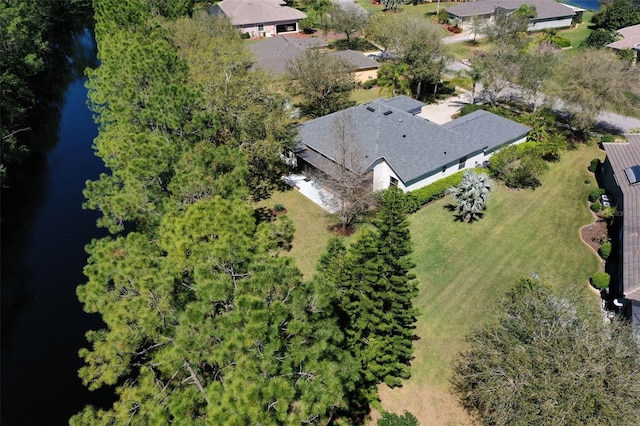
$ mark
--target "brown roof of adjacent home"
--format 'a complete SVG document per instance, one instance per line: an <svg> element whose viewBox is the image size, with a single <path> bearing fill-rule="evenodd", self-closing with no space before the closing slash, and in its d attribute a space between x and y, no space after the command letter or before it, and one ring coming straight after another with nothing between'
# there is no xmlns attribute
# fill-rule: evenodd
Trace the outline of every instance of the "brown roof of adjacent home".
<svg viewBox="0 0 640 426"><path fill-rule="evenodd" d="M279 35L279 36L266 38L247 47L254 53L255 60L255 66L261 69L270 71L276 74L283 74L286 70L287 65L308 48L320 48L328 46L327 42L319 38L311 37L292 37ZM378 62L358 51L346 50L344 51L337 51L327 52L327 54L341 58L353 66L354 71L378 68Z"/></svg>
<svg viewBox="0 0 640 426"><path fill-rule="evenodd" d="M299 21L307 17L304 13L288 6L281 0L223 0L216 5L211 9L214 14L219 15L220 12L229 18L232 24L236 26L264 23L269 23Z"/></svg>
<svg viewBox="0 0 640 426"><path fill-rule="evenodd" d="M640 50L640 24L627 27L617 30L617 35L622 38L607 45L608 47L619 50L628 49Z"/></svg>
<svg viewBox="0 0 640 426"><path fill-rule="evenodd" d="M640 183L631 183L628 174L628 169L634 166L640 166L640 134L626 134L627 143L604 143L603 145L612 168L617 183L623 193L623 213L622 260L623 264L622 269L623 290L626 298L640 302Z"/></svg>

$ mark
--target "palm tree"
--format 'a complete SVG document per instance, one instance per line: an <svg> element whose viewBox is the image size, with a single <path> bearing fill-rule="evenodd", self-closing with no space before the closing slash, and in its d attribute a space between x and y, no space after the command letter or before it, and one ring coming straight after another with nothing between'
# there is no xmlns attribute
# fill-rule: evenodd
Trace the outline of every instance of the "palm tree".
<svg viewBox="0 0 640 426"><path fill-rule="evenodd" d="M466 222L472 222L477 215L485 209L489 198L489 194L493 186L493 181L484 173L477 173L471 170L466 170L461 181L457 186L449 188L447 193L451 195L455 202L457 210L461 219Z"/></svg>
<svg viewBox="0 0 640 426"><path fill-rule="evenodd" d="M463 70L463 76L467 78L472 82L471 104L475 104L475 96L477 84L482 80L483 74L480 64L475 61L471 63L471 64L468 70L467 69Z"/></svg>
<svg viewBox="0 0 640 426"><path fill-rule="evenodd" d="M392 97L395 97L397 93L404 95L410 94L410 90L408 76L409 66L405 63L387 62L381 66L378 73L377 83L380 87L380 92L385 88L391 88L392 93Z"/></svg>

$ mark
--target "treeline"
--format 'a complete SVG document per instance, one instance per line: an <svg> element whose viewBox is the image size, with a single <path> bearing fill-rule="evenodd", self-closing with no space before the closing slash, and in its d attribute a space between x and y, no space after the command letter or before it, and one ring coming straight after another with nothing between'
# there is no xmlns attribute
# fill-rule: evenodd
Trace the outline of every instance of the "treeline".
<svg viewBox="0 0 640 426"><path fill-rule="evenodd" d="M91 12L90 0L47 1L27 0L8 0L0 3L0 150L0 184L5 184L9 169L21 163L28 155L30 136L34 120L33 113L38 103L55 101L51 88L56 85L50 81L64 74L59 68L69 65L66 56L71 56L70 38L72 32L89 23Z"/></svg>
<svg viewBox="0 0 640 426"><path fill-rule="evenodd" d="M87 312L100 314L106 327L86 333L90 346L79 352L85 363L78 374L90 389L113 386L118 399L109 409L86 408L71 419L71 424L281 424L328 423L338 419L361 424L377 394L377 385L383 381L393 386L408 376L416 311L410 305L417 289L408 257L411 251L402 192L395 190L382 195L376 221L349 249L339 240L332 240L314 278L305 281L287 252L294 228L285 215L265 221L254 211L251 200L270 196L286 166L279 154L293 143L295 133L282 91L261 74L252 72L239 33L225 21L191 12L191 2L95 0L95 29L101 66L89 73L89 97L100 127L94 147L111 172L86 185L86 207L100 211L99 225L108 228L112 235L90 243L85 283L76 291ZM175 7L169 10L156 7L170 3Z"/></svg>

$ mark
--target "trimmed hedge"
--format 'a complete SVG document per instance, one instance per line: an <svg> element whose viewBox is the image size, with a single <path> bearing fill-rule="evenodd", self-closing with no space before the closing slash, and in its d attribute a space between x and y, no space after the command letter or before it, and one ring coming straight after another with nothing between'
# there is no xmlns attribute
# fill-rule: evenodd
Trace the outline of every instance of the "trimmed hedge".
<svg viewBox="0 0 640 426"><path fill-rule="evenodd" d="M597 158L593 158L595 159L592 159L588 168L588 170L594 173L595 173L600 163L600 160Z"/></svg>
<svg viewBox="0 0 640 426"><path fill-rule="evenodd" d="M594 273L590 280L593 287L598 288L596 289L602 290L608 287L610 283L610 276L608 273L604 272L598 272Z"/></svg>
<svg viewBox="0 0 640 426"><path fill-rule="evenodd" d="M591 205L590 209L594 212L596 213L601 211L602 210L602 206L599 202L595 202Z"/></svg>
<svg viewBox="0 0 640 426"><path fill-rule="evenodd" d="M604 242L601 246L599 250L600 254L601 255L603 259L607 259L610 255L612 248L611 242Z"/></svg>
<svg viewBox="0 0 640 426"><path fill-rule="evenodd" d="M448 188L458 185L462 181L462 177L465 169L454 174L439 180L431 184L408 193L407 213L414 213L427 203L443 198ZM489 172L485 169L473 169L480 172L487 173Z"/></svg>
<svg viewBox="0 0 640 426"><path fill-rule="evenodd" d="M461 117L462 116L467 115L478 110L484 109L480 105L476 104L467 104L462 107L459 113Z"/></svg>

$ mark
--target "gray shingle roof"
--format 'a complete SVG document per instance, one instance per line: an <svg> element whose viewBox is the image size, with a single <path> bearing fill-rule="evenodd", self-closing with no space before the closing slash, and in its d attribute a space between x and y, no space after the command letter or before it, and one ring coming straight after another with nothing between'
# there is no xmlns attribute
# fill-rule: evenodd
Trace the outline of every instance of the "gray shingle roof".
<svg viewBox="0 0 640 426"><path fill-rule="evenodd" d="M379 67L379 63L375 60L363 54L362 52L350 50L344 50L340 51L335 51L328 53L333 56L338 57L352 64L356 71L360 70L375 69Z"/></svg>
<svg viewBox="0 0 640 426"><path fill-rule="evenodd" d="M266 38L248 46L253 53L256 60L255 65L264 70L268 70L276 74L283 74L286 70L288 63L292 61L307 48L317 48L329 46L327 42L319 38L311 37L292 37L279 35L281 36ZM338 57L350 63L355 71L376 68L379 66L378 62L358 51L346 50L328 52L327 54Z"/></svg>
<svg viewBox="0 0 640 426"><path fill-rule="evenodd" d="M336 161L334 138L334 123L340 115L345 114L350 117L354 127L353 132L354 143L358 144L370 168L379 159L383 158L395 172L405 185L409 185L423 176L439 170L445 165L452 164L473 153L482 151L486 147L493 148L520 139L528 133L529 128L485 111L479 111L452 122L448 127L437 125L394 106L394 103L404 103L399 101L379 99L378 100L319 118L301 125L300 136L302 144Z"/></svg>
<svg viewBox="0 0 640 426"><path fill-rule="evenodd" d="M478 15L487 15L492 13L497 6L509 10L514 10L525 4L536 7L537 16L533 21L554 18L574 16L576 12L571 8L554 0L480 0L478 1L466 2L445 8L448 13L460 17L470 17Z"/></svg>
<svg viewBox="0 0 640 426"><path fill-rule="evenodd" d="M280 35L274 37L266 38L248 46L254 55L256 60L256 64L259 68L273 72L276 74L281 74L285 72L287 64L294 59L307 48L325 47L329 45L324 40L313 37L289 37Z"/></svg>
<svg viewBox="0 0 640 426"><path fill-rule="evenodd" d="M640 134L630 134L626 136L628 143L604 143L603 146L623 195L623 211L622 271L623 289L626 298L640 302L640 184L631 185L627 178L624 169L640 164Z"/></svg>
<svg viewBox="0 0 640 426"><path fill-rule="evenodd" d="M285 2L281 0L223 0L216 5L210 10L218 16L220 12L229 18L233 25L237 26L254 24L298 21L307 17L304 13L296 9L286 6Z"/></svg>

